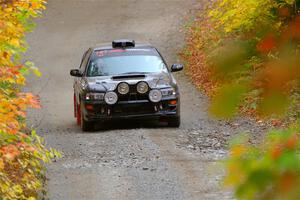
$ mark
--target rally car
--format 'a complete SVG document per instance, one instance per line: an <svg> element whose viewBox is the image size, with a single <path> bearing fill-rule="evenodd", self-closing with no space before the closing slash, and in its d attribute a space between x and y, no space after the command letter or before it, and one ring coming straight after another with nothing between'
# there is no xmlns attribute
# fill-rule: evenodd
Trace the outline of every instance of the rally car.
<svg viewBox="0 0 300 200"><path fill-rule="evenodd" d="M116 40L111 43L89 48L84 54L79 69L72 69L69 74L75 77L74 84L74 115L77 119L77 123L83 131L88 131L94 128L95 124L103 123L104 121L116 119L160 119L166 121L170 127L180 127L180 97L177 84L171 72L179 71L183 69L183 64L173 64L169 69L164 59L156 48L148 44L136 44L134 40Z"/></svg>

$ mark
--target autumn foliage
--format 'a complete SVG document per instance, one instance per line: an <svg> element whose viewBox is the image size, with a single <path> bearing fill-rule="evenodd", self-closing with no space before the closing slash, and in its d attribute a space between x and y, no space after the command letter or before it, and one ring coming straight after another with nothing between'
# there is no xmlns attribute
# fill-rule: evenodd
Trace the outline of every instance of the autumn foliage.
<svg viewBox="0 0 300 200"><path fill-rule="evenodd" d="M247 136L241 137L237 142L233 141L231 145L230 154L230 158L225 162L227 167L228 173L225 180L225 185L231 186L235 186L236 197L240 199L271 199L273 200L278 199L291 200L300 198L300 193L299 189L300 181L300 157L298 151L300 147L299 136L299 124L298 124L286 130L276 130L269 132L264 142L255 146L249 145Z"/></svg>
<svg viewBox="0 0 300 200"><path fill-rule="evenodd" d="M192 78L195 84L209 95L213 100L213 105L219 105L226 95L222 87L231 88L237 91L236 96L240 96L239 100L231 99L232 95L227 95L226 100L233 104L231 111L226 108L223 112L222 108L216 109L212 105L212 112L218 116L226 118L231 117L238 111L252 115L263 117L267 116L280 117L284 116L289 111L288 120L296 120L300 110L298 105L299 99L299 83L298 85L300 67L299 62L300 17L298 13L297 1L291 0L254 0L248 1L226 0L220 0L208 4L205 9L201 10L195 20L189 28L189 33L187 39L187 46L181 54L187 63L187 72Z"/></svg>
<svg viewBox="0 0 300 200"><path fill-rule="evenodd" d="M38 17L43 9L45 9L45 1L41 0L0 0L0 199L37 199L39 195L42 195L45 174L44 163L49 161L55 156L59 156L59 153L52 149L48 150L44 147L42 138L38 136L35 132L26 127L26 112L27 108L40 108L39 98L30 93L26 93L22 92L22 88L26 83L25 75L32 71L39 77L40 73L30 61L24 62L21 59L23 54L26 50L26 43L24 39L25 33L32 30L34 26L32 22L32 18Z"/></svg>
<svg viewBox="0 0 300 200"><path fill-rule="evenodd" d="M260 143L255 145L249 144L249 140L246 136L236 139L230 146L230 156L225 162L227 173L225 180L226 185L233 187L237 199L300 199L300 159L299 155L300 143L299 133L300 99L300 0L251 0L247 1L233 0L218 0L210 2L202 9L188 28L187 41L187 46L181 54L187 65L187 72L192 78L193 82L211 98L211 105L210 110L215 116L227 119L234 117L238 113L246 114L261 119L274 119L274 125L284 125L291 128L270 131Z"/></svg>

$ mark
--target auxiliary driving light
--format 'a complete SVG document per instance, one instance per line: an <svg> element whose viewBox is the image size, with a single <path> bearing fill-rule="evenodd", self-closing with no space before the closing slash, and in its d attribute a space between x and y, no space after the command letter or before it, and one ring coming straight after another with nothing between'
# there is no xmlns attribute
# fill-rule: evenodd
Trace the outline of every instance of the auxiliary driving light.
<svg viewBox="0 0 300 200"><path fill-rule="evenodd" d="M129 85L127 83L123 82L119 84L117 88L119 94L125 95L129 93Z"/></svg>
<svg viewBox="0 0 300 200"><path fill-rule="evenodd" d="M118 99L118 95L114 92L107 92L104 97L105 102L110 105L113 105L117 103Z"/></svg>
<svg viewBox="0 0 300 200"><path fill-rule="evenodd" d="M149 89L149 87L147 83L142 81L143 82L139 82L137 85L137 89L138 93L143 94L147 93Z"/></svg>
<svg viewBox="0 0 300 200"><path fill-rule="evenodd" d="M160 101L161 101L162 97L162 94L160 90L154 89L155 90L151 90L149 93L149 97L150 101L156 103Z"/></svg>

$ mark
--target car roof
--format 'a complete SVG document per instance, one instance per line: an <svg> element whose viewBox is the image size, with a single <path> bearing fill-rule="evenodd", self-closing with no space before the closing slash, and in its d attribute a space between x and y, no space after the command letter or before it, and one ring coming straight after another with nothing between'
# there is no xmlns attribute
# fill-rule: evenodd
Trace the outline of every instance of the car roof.
<svg viewBox="0 0 300 200"><path fill-rule="evenodd" d="M93 47L90 47L95 51L103 50L107 50L116 49L112 47L112 43L102 43L100 44L99 44ZM147 43L137 43L136 42L135 47L130 47L128 48L135 49L154 49L156 48L151 45Z"/></svg>

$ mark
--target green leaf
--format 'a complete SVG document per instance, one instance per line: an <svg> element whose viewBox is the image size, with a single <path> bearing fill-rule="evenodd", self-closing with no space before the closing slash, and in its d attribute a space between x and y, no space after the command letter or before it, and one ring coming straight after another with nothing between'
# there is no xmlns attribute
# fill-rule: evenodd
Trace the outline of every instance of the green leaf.
<svg viewBox="0 0 300 200"><path fill-rule="evenodd" d="M212 99L212 103L210 109L210 110L216 117L223 118L230 118L234 116L234 115L237 111L243 97L247 91L247 87L243 85L236 84L232 84L230 85L226 85L222 87L218 90L217 95Z"/></svg>

